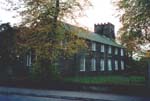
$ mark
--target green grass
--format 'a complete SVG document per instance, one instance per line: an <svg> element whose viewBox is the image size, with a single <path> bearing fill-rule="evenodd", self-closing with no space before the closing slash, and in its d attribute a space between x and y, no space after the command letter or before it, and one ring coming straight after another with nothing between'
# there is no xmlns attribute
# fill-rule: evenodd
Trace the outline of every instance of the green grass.
<svg viewBox="0 0 150 101"><path fill-rule="evenodd" d="M68 77L64 78L65 81L70 82L80 83L89 84L108 84L123 85L144 85L145 83L145 77L143 76L124 76L114 75L111 75L107 76L84 76Z"/></svg>

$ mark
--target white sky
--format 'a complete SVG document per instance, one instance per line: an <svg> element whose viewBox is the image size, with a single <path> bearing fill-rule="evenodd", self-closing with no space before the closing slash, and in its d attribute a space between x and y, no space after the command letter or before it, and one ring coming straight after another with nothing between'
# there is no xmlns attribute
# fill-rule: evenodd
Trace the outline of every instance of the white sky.
<svg viewBox="0 0 150 101"><path fill-rule="evenodd" d="M115 31L116 33L121 25L119 21L119 18L117 18L115 13L115 11L116 13L115 8L111 2L113 0L91 0L93 7L85 12L87 16L77 19L78 23L79 21L80 26L82 26L86 27L92 31L93 31L94 27L94 24L103 23L111 22L111 23L115 25ZM18 22L19 19L16 20L16 19L12 17L15 14L12 12L10 12L2 10L0 6L0 20L3 20L1 21L0 22L0 23L9 22L13 23ZM1 3L1 0L0 1Z"/></svg>
<svg viewBox="0 0 150 101"><path fill-rule="evenodd" d="M115 25L115 32L117 32L121 25L120 21L119 23L119 18L115 17L118 15L116 14L117 12L115 9L114 5L112 4L112 0L91 0L92 4L93 4L93 8L87 11L86 12L87 17L85 17L78 19L78 20L82 26L86 26L87 27L91 30L93 31L94 29L94 24L102 23L106 23L109 22Z"/></svg>

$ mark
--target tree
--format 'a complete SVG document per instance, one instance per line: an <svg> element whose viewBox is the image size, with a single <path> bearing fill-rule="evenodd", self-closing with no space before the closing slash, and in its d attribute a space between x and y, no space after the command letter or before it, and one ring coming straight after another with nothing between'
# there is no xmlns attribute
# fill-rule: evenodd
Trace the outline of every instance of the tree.
<svg viewBox="0 0 150 101"><path fill-rule="evenodd" d="M147 51L145 56L149 58L150 58L150 50Z"/></svg>
<svg viewBox="0 0 150 101"><path fill-rule="evenodd" d="M3 77L4 79L6 75L7 77L9 73L11 72L8 72L13 70L14 63L16 59L16 39L15 30L8 24L10 23L3 23L5 24L1 24L0 27L0 50L1 48L0 53L0 74L4 76Z"/></svg>
<svg viewBox="0 0 150 101"><path fill-rule="evenodd" d="M118 9L120 12L120 20L123 26L122 27L119 32L121 41L127 48L127 49L131 51L135 51L139 50L141 45L144 45L150 42L150 10L150 1L148 0L119 0L114 2L117 4Z"/></svg>
<svg viewBox="0 0 150 101"><path fill-rule="evenodd" d="M40 66L36 66L35 66L34 70L37 67L38 67L39 72L44 71L40 74L44 74L46 75L50 74L46 64L51 67L55 67L53 65L57 62L60 56L64 56L67 57L71 56L77 52L85 46L85 42L81 39L77 37L77 33L79 32L81 28L77 29L77 30L72 27L68 26L68 24L61 22L67 19L68 21L68 18L75 19L75 17L79 14L81 14L84 9L90 5L90 2L87 0L37 0L19 0L22 1L22 5L23 9L21 7L21 11L20 13L23 18L23 20L19 28L18 27L19 30L17 34L18 36L18 44L23 48L27 50L34 50L36 57L38 58L34 61L39 62L35 64L39 64L40 61ZM47 76L43 77L46 78L46 77Z"/></svg>

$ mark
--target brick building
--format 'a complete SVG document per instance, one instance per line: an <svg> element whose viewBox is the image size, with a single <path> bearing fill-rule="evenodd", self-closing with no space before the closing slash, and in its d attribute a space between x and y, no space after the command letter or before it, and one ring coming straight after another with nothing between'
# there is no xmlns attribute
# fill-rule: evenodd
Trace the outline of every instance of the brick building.
<svg viewBox="0 0 150 101"><path fill-rule="evenodd" d="M93 73L98 72L96 73L109 72L117 72L124 71L126 68L126 55L125 48L116 42L115 40L114 25L110 23L105 23L107 24L95 24L94 27L94 32L85 31L81 31L77 34L79 38L81 38L85 40L88 46L87 50L81 51L74 56L69 59L61 59L61 61L59 63L59 69L61 73L69 74L76 73ZM21 57L22 59L20 63L29 70L32 64L33 60L35 56L34 55L30 50L25 56ZM63 24L65 25L67 30L72 30L74 27L77 31L78 29L78 27L67 24ZM1 27L1 31L3 31L4 27L2 25Z"/></svg>
<svg viewBox="0 0 150 101"><path fill-rule="evenodd" d="M82 38L83 39L87 41L88 47L87 51L83 51L78 53L73 57L68 60L63 60L61 63L61 71L65 72L66 73L75 73L73 72L82 73L93 73L98 72L96 73L109 72L120 72L125 70L126 66L126 55L125 48L116 42L115 40L114 25L110 23L105 23L107 24L95 24L94 27L94 32L82 32L78 33L78 37Z"/></svg>

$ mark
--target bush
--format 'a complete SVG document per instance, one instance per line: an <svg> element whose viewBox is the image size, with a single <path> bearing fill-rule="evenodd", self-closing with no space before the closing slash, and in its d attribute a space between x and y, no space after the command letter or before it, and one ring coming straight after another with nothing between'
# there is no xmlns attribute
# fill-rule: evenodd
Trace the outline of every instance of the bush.
<svg viewBox="0 0 150 101"><path fill-rule="evenodd" d="M39 59L41 60L36 61L32 66L30 73L30 76L32 80L37 80L44 81L51 80L49 81L59 80L60 78L60 74L58 72L57 68L58 66L54 64L51 64L48 60L44 59Z"/></svg>
<svg viewBox="0 0 150 101"><path fill-rule="evenodd" d="M139 61L131 60L128 65L127 73L128 72L130 74L143 75L145 75L147 71L147 60L144 58L143 58Z"/></svg>

